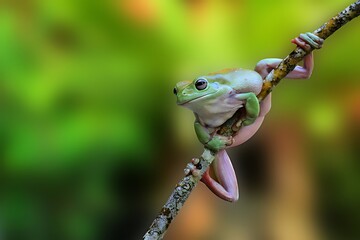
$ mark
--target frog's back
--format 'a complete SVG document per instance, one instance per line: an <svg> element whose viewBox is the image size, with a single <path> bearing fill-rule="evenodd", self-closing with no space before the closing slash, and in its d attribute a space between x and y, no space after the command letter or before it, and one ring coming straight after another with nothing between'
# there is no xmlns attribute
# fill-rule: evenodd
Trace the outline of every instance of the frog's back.
<svg viewBox="0 0 360 240"><path fill-rule="evenodd" d="M263 80L260 74L255 71L246 69L236 68L230 69L224 69L220 71L209 74L209 78L211 78L216 81L217 81L221 84L225 84L232 87L234 89L239 92L253 92L257 94L261 91Z"/></svg>

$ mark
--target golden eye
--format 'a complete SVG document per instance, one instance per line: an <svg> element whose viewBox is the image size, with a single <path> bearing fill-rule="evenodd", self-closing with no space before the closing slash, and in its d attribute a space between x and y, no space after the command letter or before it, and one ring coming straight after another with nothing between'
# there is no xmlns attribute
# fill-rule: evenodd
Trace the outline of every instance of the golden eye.
<svg viewBox="0 0 360 240"><path fill-rule="evenodd" d="M206 79L202 78L198 79L195 83L195 85L196 89L200 90L204 90L207 86L208 83Z"/></svg>

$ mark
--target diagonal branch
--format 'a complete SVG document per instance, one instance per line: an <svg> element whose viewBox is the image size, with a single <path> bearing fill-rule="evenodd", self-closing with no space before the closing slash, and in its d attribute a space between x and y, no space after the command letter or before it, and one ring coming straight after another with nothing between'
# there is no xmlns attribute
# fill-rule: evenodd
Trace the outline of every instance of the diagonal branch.
<svg viewBox="0 0 360 240"><path fill-rule="evenodd" d="M176 216L189 196L192 190L197 184L206 170L215 158L216 153L204 148L204 151L200 158L199 157L200 162L197 166L200 172L200 176L194 176L189 174L182 179L177 185L160 212L151 225L149 229L144 236L143 239L148 240L157 240L162 239L167 229L172 221ZM297 47L265 78L262 90L257 97L261 101L266 97L279 82L284 77L295 68L296 64L314 49L306 51L299 47ZM337 30L351 20L360 14L360 0L358 0L332 18L313 33L325 40ZM232 117L221 126L217 133L226 136L234 136L240 128L236 127L236 123L241 119L241 110L238 110Z"/></svg>
<svg viewBox="0 0 360 240"><path fill-rule="evenodd" d="M307 52L298 46L297 48L290 53L279 65L279 66L270 73L267 77L261 92L258 96L260 101L264 99L272 90L279 82L284 77L295 68L296 64L304 58L304 56L311 52L314 48ZM313 32L316 35L325 40L334 33L334 32L360 14L360 1L356 1L356 2L352 4L332 18L327 22L319 28Z"/></svg>

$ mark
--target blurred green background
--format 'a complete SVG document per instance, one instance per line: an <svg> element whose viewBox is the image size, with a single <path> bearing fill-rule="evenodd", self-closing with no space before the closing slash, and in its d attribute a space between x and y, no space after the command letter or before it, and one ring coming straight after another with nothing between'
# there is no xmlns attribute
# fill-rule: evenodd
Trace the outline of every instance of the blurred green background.
<svg viewBox="0 0 360 240"><path fill-rule="evenodd" d="M270 57L285 57L293 48L290 40L302 32L312 31L352 2L339 0L300 1L290 0L256 1L234 0L124 0L84 1L6 0L0 2L0 175L1 180L0 215L0 239L42 240L47 239L140 239L183 174L182 170L192 157L200 155L201 148L193 131L193 116L191 112L176 106L172 90L176 82L225 68L238 67L253 69L258 60ZM358 58L360 51L360 19L355 19L337 32L325 42L322 50L315 52L315 66L312 78L305 81L283 80L273 93L273 107L262 127L253 139L230 152L238 175L241 197L236 204L226 203L217 198L201 184L194 191L185 206L171 226L165 239L208 240L257 239L275 240L290 239L360 239L360 126L360 65Z"/></svg>

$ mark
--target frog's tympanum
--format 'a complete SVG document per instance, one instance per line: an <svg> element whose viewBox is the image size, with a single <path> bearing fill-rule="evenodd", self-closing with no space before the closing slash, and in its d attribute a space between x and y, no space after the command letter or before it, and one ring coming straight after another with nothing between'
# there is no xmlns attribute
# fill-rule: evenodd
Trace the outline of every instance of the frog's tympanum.
<svg viewBox="0 0 360 240"><path fill-rule="evenodd" d="M228 201L235 201L239 198L239 193L236 176L230 160L225 148L233 147L241 144L246 141L256 133L263 121L265 116L269 111L271 107L271 94L269 94L260 104L256 96L260 93L264 79L283 59L270 58L259 61L254 70L236 69L228 69L202 76L199 77L192 81L182 82L177 83L174 89L178 105L188 108L194 112L196 119L194 125L197 136L200 142L213 151L217 152L216 157L211 166L215 177L210 176L209 168L205 173L201 180L217 195L221 198ZM216 132L221 125L234 115L239 108L244 108L245 112L244 116L237 125L242 127L234 137L227 137L216 134ZM296 66L294 70L287 75L286 78L301 79L306 79L310 77L313 69L313 57L312 52L304 58L303 66ZM306 50L311 46L314 48L321 48L324 40L311 33L305 33L292 40L293 43ZM196 170L193 163L189 168L193 175Z"/></svg>

